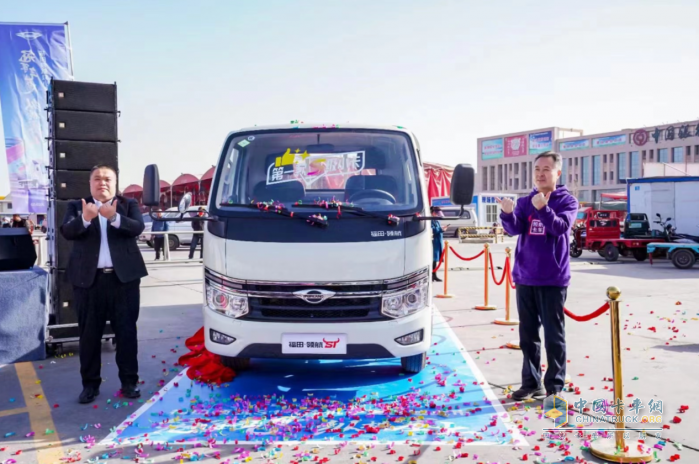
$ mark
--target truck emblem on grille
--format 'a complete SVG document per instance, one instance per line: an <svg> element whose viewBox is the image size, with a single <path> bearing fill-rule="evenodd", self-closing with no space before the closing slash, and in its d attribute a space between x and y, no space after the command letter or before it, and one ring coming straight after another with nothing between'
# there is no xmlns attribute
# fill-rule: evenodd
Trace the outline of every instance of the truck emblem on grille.
<svg viewBox="0 0 699 464"><path fill-rule="evenodd" d="M311 289L294 292L293 294L297 297L308 303L313 304L318 304L334 296L335 292L325 290L315 289Z"/></svg>

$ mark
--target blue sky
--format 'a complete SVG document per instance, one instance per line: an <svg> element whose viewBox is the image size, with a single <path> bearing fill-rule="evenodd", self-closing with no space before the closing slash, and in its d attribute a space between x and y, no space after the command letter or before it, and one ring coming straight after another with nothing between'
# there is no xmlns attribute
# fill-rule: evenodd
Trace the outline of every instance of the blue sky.
<svg viewBox="0 0 699 464"><path fill-rule="evenodd" d="M699 93L695 82L699 71L699 3L694 0L657 2L642 0L596 1L416 1L410 0L294 1L77 1L2 0L0 22L70 22L76 80L117 83L119 93L121 186L141 182L144 165L158 162L162 179L172 180L182 172L201 174L214 163L227 132L245 126L306 121L394 124L408 127L417 133L427 160L449 164L476 161L476 137L553 126L580 128L592 133L699 118ZM5 164L0 162L0 195L8 192Z"/></svg>

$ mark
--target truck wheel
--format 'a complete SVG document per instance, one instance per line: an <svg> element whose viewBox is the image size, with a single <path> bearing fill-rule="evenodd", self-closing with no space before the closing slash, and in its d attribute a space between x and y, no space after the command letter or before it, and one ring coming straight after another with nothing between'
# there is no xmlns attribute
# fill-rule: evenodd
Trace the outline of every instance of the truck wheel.
<svg viewBox="0 0 699 464"><path fill-rule="evenodd" d="M648 257L648 254L646 249L633 249L632 252L633 256L637 261L641 262L645 261Z"/></svg>
<svg viewBox="0 0 699 464"><path fill-rule="evenodd" d="M578 248L576 243L575 241L571 243L570 247L570 251L569 253L571 257L576 258L580 257L582 254L583 249Z"/></svg>
<svg viewBox="0 0 699 464"><path fill-rule="evenodd" d="M604 249L600 249L599 251L598 249L598 255L603 258L606 258L605 250Z"/></svg>
<svg viewBox="0 0 699 464"><path fill-rule="evenodd" d="M696 257L691 250L683 249L677 249L672 255L671 259L675 267L679 269L688 269L694 266L696 261Z"/></svg>
<svg viewBox="0 0 699 464"><path fill-rule="evenodd" d="M426 353L422 353L415 355L401 358L401 365L403 369L406 373L418 373L425 367L426 361Z"/></svg>
<svg viewBox="0 0 699 464"><path fill-rule="evenodd" d="M178 247L179 249L180 243L179 239L178 237L173 235L169 235L168 237L168 241L169 249L172 251L177 250Z"/></svg>
<svg viewBox="0 0 699 464"><path fill-rule="evenodd" d="M612 261L617 261L619 256L619 252L618 248L611 243L607 243L602 251L604 252L604 257L607 261L614 262Z"/></svg>
<svg viewBox="0 0 699 464"><path fill-rule="evenodd" d="M223 365L235 371L243 371L249 369L250 365L250 358L232 357L221 356L221 360Z"/></svg>

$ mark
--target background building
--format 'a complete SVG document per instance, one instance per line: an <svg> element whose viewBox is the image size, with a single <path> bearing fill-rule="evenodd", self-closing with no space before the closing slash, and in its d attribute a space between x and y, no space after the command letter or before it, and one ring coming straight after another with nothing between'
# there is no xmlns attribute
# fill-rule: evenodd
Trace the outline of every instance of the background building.
<svg viewBox="0 0 699 464"><path fill-rule="evenodd" d="M478 139L478 186L480 192L503 191L525 195L533 188L533 161L536 155L553 149L563 156L562 180L580 201L599 201L603 193L625 191L625 179L630 178L640 178L646 175L664 175L681 176L694 174L699 162L699 120L637 129L625 129L618 131L584 136L582 130L555 127L487 137Z"/></svg>

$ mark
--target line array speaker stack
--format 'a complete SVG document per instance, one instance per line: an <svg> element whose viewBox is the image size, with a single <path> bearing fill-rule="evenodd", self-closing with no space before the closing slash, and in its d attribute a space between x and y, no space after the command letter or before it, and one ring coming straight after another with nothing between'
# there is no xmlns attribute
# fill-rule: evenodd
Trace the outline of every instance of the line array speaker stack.
<svg viewBox="0 0 699 464"><path fill-rule="evenodd" d="M49 171L50 185L47 238L51 271L51 314L49 320L49 343L59 343L77 340L79 335L72 286L67 277L66 270L73 244L61 236L60 230L69 202L90 196L89 179L91 169L96 165L109 165L118 170L117 95L116 84L103 84L71 81L53 80L47 96L49 131ZM113 338L113 332L108 322L105 332L105 338Z"/></svg>

